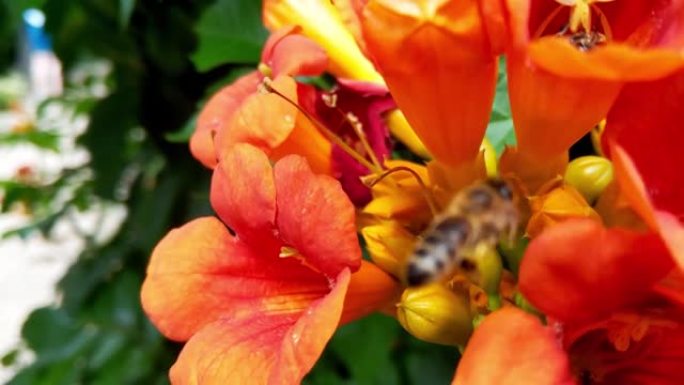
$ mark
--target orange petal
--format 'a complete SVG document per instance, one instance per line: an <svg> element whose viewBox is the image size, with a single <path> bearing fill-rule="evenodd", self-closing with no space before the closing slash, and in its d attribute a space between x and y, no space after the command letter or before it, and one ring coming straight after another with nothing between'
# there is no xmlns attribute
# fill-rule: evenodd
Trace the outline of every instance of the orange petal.
<svg viewBox="0 0 684 385"><path fill-rule="evenodd" d="M262 53L262 62L268 65L271 69L274 77L281 75L289 75L314 76L319 75L325 71L328 65L328 59L324 50L313 41L301 35L297 34L299 28L289 27L285 27L273 33L267 42Z"/></svg>
<svg viewBox="0 0 684 385"><path fill-rule="evenodd" d="M362 22L364 33L368 47L383 75L393 96L420 138L433 156L440 161L452 166L476 158L488 121L495 89L497 67L495 58L491 55L476 0L444 1L432 0L423 2L379 0L371 0L366 5Z"/></svg>
<svg viewBox="0 0 684 385"><path fill-rule="evenodd" d="M304 158L292 155L282 159L275 165L274 170L277 193L276 197L278 210L277 215L277 225L281 239L299 252L306 262L329 277L335 277L339 272L348 267L355 271L361 266L361 253L356 232L354 207L338 182L327 175L314 175Z"/></svg>
<svg viewBox="0 0 684 385"><path fill-rule="evenodd" d="M576 383L571 379L568 359L550 328L544 327L537 318L516 308L508 307L497 311L486 317L482 324L477 327L467 346L461 359L452 385L497 385L501 384L512 385L572 385Z"/></svg>
<svg viewBox="0 0 684 385"><path fill-rule="evenodd" d="M244 142L258 147L264 151L268 152L282 144L293 130L297 113L296 107L286 101L280 96L273 93L264 93L256 92L246 98L232 116L228 126L216 132L215 144L219 159L221 153L230 149L234 144ZM293 101L297 101L297 85L293 78L286 76L280 76L272 81L272 87Z"/></svg>
<svg viewBox="0 0 684 385"><path fill-rule="evenodd" d="M249 316L265 317L269 315L294 314L307 308L311 303L329 292L329 281L322 276L305 267L294 258L280 259L276 253L260 252L258 245L249 246L233 237L219 220L209 217L198 219L170 232L159 243L153 251L141 295L144 310L160 331L169 338L181 341L186 340L203 327L222 318Z"/></svg>
<svg viewBox="0 0 684 385"><path fill-rule="evenodd" d="M227 129L234 115L246 98L257 92L257 87L261 80L261 76L256 70L248 74L245 75L232 84L223 88L210 99L203 108L198 118L196 128L190 140L190 149L194 157L207 167L212 168L216 165L218 159L214 145L214 138L217 133Z"/></svg>
<svg viewBox="0 0 684 385"><path fill-rule="evenodd" d="M367 261L362 261L360 269L352 274L350 283L345 300L341 323L345 323L353 321L374 312L394 305L401 292L401 287L398 282L375 265Z"/></svg>
<svg viewBox="0 0 684 385"><path fill-rule="evenodd" d="M276 214L276 189L270 162L264 153L251 145L240 143L232 147L231 151L225 152L215 171L212 179L210 199L213 207L224 223L237 233L240 238L251 244L260 245L264 248L278 249L280 246L273 236Z"/></svg>
<svg viewBox="0 0 684 385"><path fill-rule="evenodd" d="M556 158L589 131L606 116L621 87L621 83L592 79L573 79L552 74L532 65L524 55L510 55L507 62L508 70L509 96L519 152L524 153L530 158L537 158L537 168L546 168L546 160Z"/></svg>
<svg viewBox="0 0 684 385"><path fill-rule="evenodd" d="M499 163L500 174L521 181L526 191L526 195L533 195L546 183L562 176L568 163L568 153L564 151L553 156L541 155L541 159L538 154L521 151L519 148L507 147L501 157Z"/></svg>
<svg viewBox="0 0 684 385"><path fill-rule="evenodd" d="M574 219L557 225L547 230L531 241L524 256L520 269L519 282L520 290L533 305L549 316L564 322L595 320L622 308L640 301L647 295L653 284L666 275L673 265L668 253L656 235L652 233L645 234L619 229L607 229L595 221L587 219Z"/></svg>
<svg viewBox="0 0 684 385"><path fill-rule="evenodd" d="M321 133L303 114L299 113L297 116L294 129L283 143L272 151L271 158L277 160L291 154L297 154L306 158L312 169L315 173L331 175L332 171L331 159L332 145L330 141L326 138Z"/></svg>
<svg viewBox="0 0 684 385"><path fill-rule="evenodd" d="M259 315L240 318L223 318L205 327L187 343L171 370L170 377L173 385L222 385L227 384L274 385L292 385L299 384L306 373L312 368L338 325L349 280L349 271L345 270L340 274L332 291L320 300L315 302L302 314Z"/></svg>
<svg viewBox="0 0 684 385"><path fill-rule="evenodd" d="M645 81L657 79L670 75L684 65L684 57L679 52L665 49L650 49L646 50L638 49L626 44L612 43L597 47L587 52L580 51L566 39L553 36L549 36L531 42L528 48L529 58L537 65L550 73L564 77L578 79L589 79L613 81Z"/></svg>

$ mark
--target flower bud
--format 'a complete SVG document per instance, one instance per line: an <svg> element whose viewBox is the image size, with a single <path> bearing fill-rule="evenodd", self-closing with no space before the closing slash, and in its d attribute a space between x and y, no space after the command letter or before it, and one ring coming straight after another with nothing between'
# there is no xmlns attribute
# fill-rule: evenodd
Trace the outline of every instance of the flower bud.
<svg viewBox="0 0 684 385"><path fill-rule="evenodd" d="M606 158L595 156L585 156L574 159L569 163L564 176L565 182L574 187L582 194L589 203L593 203L601 194L613 179L613 168L611 162Z"/></svg>
<svg viewBox="0 0 684 385"><path fill-rule="evenodd" d="M373 262L383 270L398 278L402 276L402 270L406 257L410 254L414 247L416 241L416 237L403 228L399 223L392 221L384 221L380 224L367 226L362 229L362 234L367 246L367 249Z"/></svg>
<svg viewBox="0 0 684 385"><path fill-rule="evenodd" d="M497 158L496 151L491 142L485 137L482 142L480 147L480 151L484 152L484 159L485 169L488 177L493 178L498 176L498 162Z"/></svg>
<svg viewBox="0 0 684 385"><path fill-rule="evenodd" d="M510 244L503 242L500 244L500 248L501 254L505 260L510 271L516 276L518 275L519 267L528 244L529 244L529 238L521 237L514 241L514 243Z"/></svg>
<svg viewBox="0 0 684 385"><path fill-rule="evenodd" d="M483 289L489 295L498 293L503 267L501 257L495 249L490 247L480 247L475 249L474 253L468 260L473 263L474 269L471 271L465 271L466 276Z"/></svg>
<svg viewBox="0 0 684 385"><path fill-rule="evenodd" d="M472 331L472 320L467 299L458 295L439 283L435 283L413 288L407 288L404 292L398 305L397 316L400 323L408 332L417 338L428 342L447 345L460 345L465 344Z"/></svg>

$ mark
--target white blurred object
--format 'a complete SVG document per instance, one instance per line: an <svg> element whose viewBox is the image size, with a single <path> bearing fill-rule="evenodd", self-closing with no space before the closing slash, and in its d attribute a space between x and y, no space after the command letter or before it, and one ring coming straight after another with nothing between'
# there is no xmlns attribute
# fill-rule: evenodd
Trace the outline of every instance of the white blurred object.
<svg viewBox="0 0 684 385"><path fill-rule="evenodd" d="M105 80L112 69L110 63L91 60L70 71L68 86L64 90L61 64L52 52L50 42L44 31L45 15L39 10L30 10L23 14L23 27L18 71L22 76L12 75L4 84L0 78L0 96L6 95L13 103L10 110L0 112L0 134L16 132L21 125L28 122L34 130L58 133L58 151L48 151L28 143L0 144L0 180L14 179L19 169L30 170L40 184L60 176L67 169L76 169L87 166L91 156L86 149L78 145L76 139L85 131L88 124L88 116L75 108L79 101L106 97L108 90ZM127 214L124 205L94 199L88 209L82 212L71 207L58 219L47 238L37 232L24 239L17 236L0 240L0 356L20 345L20 328L28 314L35 308L60 302L54 286L86 246L86 240L102 245L116 235ZM0 214L0 233L28 225L36 219L16 211ZM14 376L17 366L8 368L0 366L0 385ZM33 358L22 348L18 364L29 364ZM67 187L63 192L68 196L55 200L58 205L73 192ZM90 171L87 167L78 174L87 179ZM61 97L45 101L54 96Z"/></svg>

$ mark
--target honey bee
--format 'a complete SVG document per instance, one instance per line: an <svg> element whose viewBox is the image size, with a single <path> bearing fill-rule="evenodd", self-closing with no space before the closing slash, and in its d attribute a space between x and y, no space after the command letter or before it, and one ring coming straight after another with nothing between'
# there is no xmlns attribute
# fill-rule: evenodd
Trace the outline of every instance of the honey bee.
<svg viewBox="0 0 684 385"><path fill-rule="evenodd" d="M581 51L588 51L599 45L601 45L607 42L606 36L601 33L594 31L589 32L581 31L568 36L569 42L576 47Z"/></svg>
<svg viewBox="0 0 684 385"><path fill-rule="evenodd" d="M457 267L469 270L475 267L468 257L479 247L494 247L506 236L511 242L517 231L518 223L518 213L512 189L507 183L500 179L488 179L467 187L456 194L443 212L436 216L407 260L406 280L409 286L416 286L435 281L449 274Z"/></svg>
<svg viewBox="0 0 684 385"><path fill-rule="evenodd" d="M569 24L566 24L557 34L557 36L567 38L569 42L579 50L585 52L590 50L600 45L604 44L608 41L607 37L603 33L596 31L580 31L569 33Z"/></svg>

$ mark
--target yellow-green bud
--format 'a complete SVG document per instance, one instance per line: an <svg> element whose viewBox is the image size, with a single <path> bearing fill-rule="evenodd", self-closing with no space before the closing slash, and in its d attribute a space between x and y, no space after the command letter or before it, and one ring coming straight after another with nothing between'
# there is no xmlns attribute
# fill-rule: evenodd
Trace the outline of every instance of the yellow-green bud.
<svg viewBox="0 0 684 385"><path fill-rule="evenodd" d="M612 164L608 159L597 156L584 156L575 159L570 162L567 167L564 178L565 182L574 187L580 192L589 203L594 202L601 194L613 179L613 169Z"/></svg>
<svg viewBox="0 0 684 385"><path fill-rule="evenodd" d="M500 250L503 257L506 261L508 267L513 274L517 276L519 271L519 267L528 244L530 239L523 237L515 240L513 244L509 244L504 242L500 244Z"/></svg>
<svg viewBox="0 0 684 385"><path fill-rule="evenodd" d="M479 286L488 294L494 294L498 293L503 267L501 257L495 249L490 247L480 247L475 249L473 255L469 258L475 267L473 271L466 272L467 277Z"/></svg>
<svg viewBox="0 0 684 385"><path fill-rule="evenodd" d="M472 331L472 319L467 298L458 295L439 283L434 283L428 285L412 288L407 288L404 292L398 305L397 316L400 323L408 332L417 338L428 342L453 346L465 344Z"/></svg>

